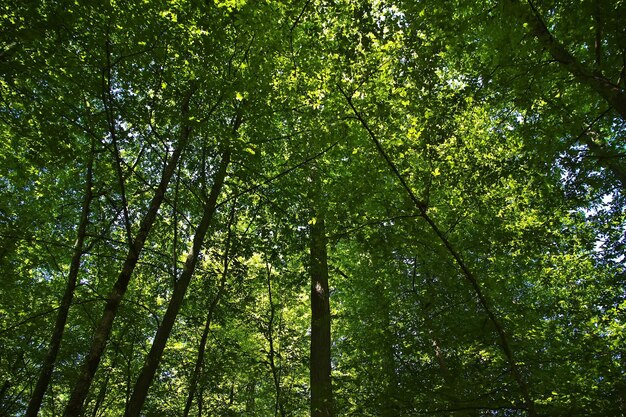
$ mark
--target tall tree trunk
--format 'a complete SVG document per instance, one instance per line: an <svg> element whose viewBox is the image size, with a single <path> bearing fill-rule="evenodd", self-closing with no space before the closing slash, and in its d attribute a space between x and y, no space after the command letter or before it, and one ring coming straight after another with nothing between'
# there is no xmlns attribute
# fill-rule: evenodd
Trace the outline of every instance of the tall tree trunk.
<svg viewBox="0 0 626 417"><path fill-rule="evenodd" d="M204 360L204 357L206 349L206 345L212 322L212 318L220 297L221 289L220 290L212 302L208 311L203 331L198 349L198 353L196 359L193 372L190 381L187 396L183 413L183 417L188 417L190 412L194 397L196 393L198 383Z"/></svg>
<svg viewBox="0 0 626 417"><path fill-rule="evenodd" d="M279 415L283 417L286 416L281 394L281 379L280 370L276 363L276 358L277 354L274 341L274 323L276 316L276 307L273 301L273 296L271 284L271 266L266 259L266 272L268 295L270 307L270 316L267 329L267 338L269 345L269 351L268 353L270 369L275 387L275 400L274 415L275 417Z"/></svg>
<svg viewBox="0 0 626 417"><path fill-rule="evenodd" d="M223 185L230 159L230 152L228 149L223 153L221 162L215 177L209 198L205 206L203 215L195 233L191 250L188 254L180 277L176 283L171 299L163 319L155 337L143 368L135 384L132 396L125 414L126 417L139 416L151 384L161 359L164 348L171 332L196 266L199 254L211 221L215 212L217 201Z"/></svg>
<svg viewBox="0 0 626 417"><path fill-rule="evenodd" d="M386 294L384 285L377 283L375 289L379 305L380 313L383 319L383 325L382 332L383 338L380 342L382 368L384 379L380 381L381 387L380 392L383 397L381 398L382 402L381 417L397 417L400 413L400 405L398 399L398 379L396 371L397 368L394 349L395 334L393 333L390 306L390 302Z"/></svg>
<svg viewBox="0 0 626 417"><path fill-rule="evenodd" d="M248 385L246 390L247 394L246 396L245 415L252 415L256 408L255 400L256 390L256 380L252 380Z"/></svg>
<svg viewBox="0 0 626 417"><path fill-rule="evenodd" d="M334 417L331 375L331 354L330 350L331 338L331 319L330 314L327 254L327 242L323 212L317 206L313 212L313 218L310 225L310 258L311 296L311 329L310 362L311 410L311 417ZM321 185L315 167L312 176L314 193L313 204L319 205L321 198Z"/></svg>
<svg viewBox="0 0 626 417"><path fill-rule="evenodd" d="M63 336L69 312L74 296L81 260L87 228L89 221L90 207L93 196L92 185L93 187L93 176L94 150L92 146L91 153L87 166L84 196L78 229L66 285L62 299L59 307L48 350L43 362L38 379L27 408L25 417L36 417L41 406L46 391L49 385L52 374Z"/></svg>
<svg viewBox="0 0 626 417"><path fill-rule="evenodd" d="M203 413L203 405L204 407L203 397L204 391L203 386L200 386L200 390L199 388L197 403L198 407L198 417L202 417Z"/></svg>
<svg viewBox="0 0 626 417"><path fill-rule="evenodd" d="M102 383L99 390L94 407L91 414L92 417L97 417L99 411L105 399L109 381L109 375L107 374Z"/></svg>
<svg viewBox="0 0 626 417"><path fill-rule="evenodd" d="M183 413L183 417L188 417L190 412L194 397L196 393L199 377L202 370L208 337L210 330L213 315L222 296L228 274L231 241L232 237L232 224L234 223L235 203L233 203L229 220L228 231L225 251L223 261L223 267L221 279L217 293L212 301L207 314L203 331L200 342L193 372L190 380L187 397Z"/></svg>
<svg viewBox="0 0 626 417"><path fill-rule="evenodd" d="M136 237L133 241L119 275L109 295L101 318L94 334L90 350L83 364L81 372L71 394L70 399L64 411L64 417L77 417L81 415L86 398L111 332L112 326L122 299L125 293L148 235L155 221L160 207L165 197L166 191L182 153L189 139L192 128L188 125L183 125L180 138L165 168L159 184L151 201L148 209L142 220ZM193 90L191 88L182 103L182 117L184 122L188 121L189 103Z"/></svg>

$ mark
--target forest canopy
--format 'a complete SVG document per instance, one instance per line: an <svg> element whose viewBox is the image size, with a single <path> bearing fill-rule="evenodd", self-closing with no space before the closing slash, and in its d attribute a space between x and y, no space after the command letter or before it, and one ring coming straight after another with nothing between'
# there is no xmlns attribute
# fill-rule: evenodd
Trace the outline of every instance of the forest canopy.
<svg viewBox="0 0 626 417"><path fill-rule="evenodd" d="M313 416L626 416L626 205L626 3L620 0L357 1L345 0L222 0L66 1L4 1L0 9L0 416Z"/></svg>

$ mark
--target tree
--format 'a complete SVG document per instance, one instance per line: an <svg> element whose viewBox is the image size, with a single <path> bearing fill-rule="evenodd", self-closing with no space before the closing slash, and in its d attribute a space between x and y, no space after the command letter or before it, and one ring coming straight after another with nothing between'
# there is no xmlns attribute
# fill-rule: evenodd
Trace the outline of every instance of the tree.
<svg viewBox="0 0 626 417"><path fill-rule="evenodd" d="M297 2L224 0L202 2L185 0L138 4L53 2L0 5L0 220L0 415L80 415L413 416L623 415L626 409L624 300L624 182L624 40L621 2L482 2L302 0Z"/></svg>
<svg viewBox="0 0 626 417"><path fill-rule="evenodd" d="M31 398L26 414L28 416L36 416L41 406L42 399L49 384L65 329L70 307L73 299L80 267L81 258L85 249L84 244L87 232L87 228L89 221L90 207L93 196L93 172L94 150L92 149L87 165L84 196L78 228L76 242L75 242L67 280L67 284L61 302L47 354L44 360L37 383Z"/></svg>
<svg viewBox="0 0 626 417"><path fill-rule="evenodd" d="M311 416L320 417L329 417L334 416L331 374L331 326L330 299L327 242L323 207L321 207L322 191L319 167L313 165L311 176L313 215L310 221L310 250L311 304L311 337L310 358Z"/></svg>
<svg viewBox="0 0 626 417"><path fill-rule="evenodd" d="M226 148L222 156L212 187L211 192L205 206L203 216L200 221L194 235L193 245L188 255L182 272L176 283L170 303L155 337L151 349L133 390L133 394L126 412L127 416L139 415L160 360L185 294L195 270L202 245L210 225L224 181L230 160L230 150ZM238 128L239 120L234 127L235 133Z"/></svg>

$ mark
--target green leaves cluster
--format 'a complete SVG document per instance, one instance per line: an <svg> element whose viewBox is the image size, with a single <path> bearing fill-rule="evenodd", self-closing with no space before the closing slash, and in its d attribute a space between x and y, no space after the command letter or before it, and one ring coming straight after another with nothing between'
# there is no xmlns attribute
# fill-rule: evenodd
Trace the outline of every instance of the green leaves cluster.
<svg viewBox="0 0 626 417"><path fill-rule="evenodd" d="M625 120L618 108L580 75L581 68L612 87L617 101L625 94L623 2L411 1L179 1L25 3L0 5L0 308L0 415L24 415L44 360L75 250L88 164L93 162L93 193L77 285L60 350L39 415L62 414L106 300L181 132L191 133L122 303L84 410L88 415L123 415L186 258L224 150L230 148L233 160L192 280L143 410L146 415L182 415L193 385L192 415L307 416L310 325L308 227L322 214L328 239L332 325L332 370L336 414L365 416L460 415L534 415L575 415L620 415L626 413L624 295ZM536 31L538 21L575 61L563 62ZM502 341L500 325L514 355L513 367ZM193 371L200 350L206 350L196 380ZM394 174L372 137L398 171ZM472 283L461 264L477 278Z"/></svg>

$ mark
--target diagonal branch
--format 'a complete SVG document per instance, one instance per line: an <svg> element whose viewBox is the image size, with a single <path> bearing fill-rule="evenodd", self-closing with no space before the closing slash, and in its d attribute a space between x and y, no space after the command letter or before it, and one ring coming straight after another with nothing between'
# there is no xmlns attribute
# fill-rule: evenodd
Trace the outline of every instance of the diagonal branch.
<svg viewBox="0 0 626 417"><path fill-rule="evenodd" d="M305 166L310 162L318 158L326 153L336 146L340 142L336 141L321 151L309 157L297 164L283 171L272 177L266 179L258 183L239 192L232 195L219 203L218 207L222 206L228 202L248 193L253 192L265 185L269 184L278 179L289 174L294 171Z"/></svg>
<svg viewBox="0 0 626 417"><path fill-rule="evenodd" d="M416 196L400 173L395 164L384 149L381 143L369 125L353 104L352 99L342 88L337 86L355 115L374 143L379 153L384 159L415 205L419 212L456 262L465 277L472 287L481 306L494 326L499 337L501 346L509 364L511 372L521 391L527 411L531 417L536 417L537 413L526 382L517 365L505 330L485 294L477 278L463 259L461 255L447 238L427 212L427 207Z"/></svg>
<svg viewBox="0 0 626 417"><path fill-rule="evenodd" d="M528 24L529 29L531 33L559 64L577 79L580 83L589 87L595 91L613 107L620 115L623 120L626 120L626 92L608 79L598 70L594 71L588 68L580 62L552 35L539 12L531 0L527 0L529 7L524 6L520 0L505 0L504 4L521 20Z"/></svg>
<svg viewBox="0 0 626 417"><path fill-rule="evenodd" d="M105 42L106 56L107 65L102 72L102 100L113 147L113 151L115 162L115 168L118 178L119 185L124 218L124 222L128 246L132 248L132 234L125 183L125 177L122 170L122 160L119 149L117 138L117 132L115 118L113 114L113 105L115 100L112 91L112 74L111 51L111 42L107 29L107 38Z"/></svg>

